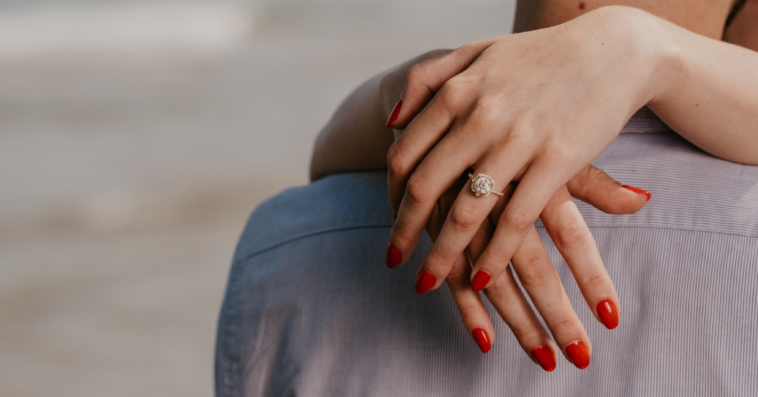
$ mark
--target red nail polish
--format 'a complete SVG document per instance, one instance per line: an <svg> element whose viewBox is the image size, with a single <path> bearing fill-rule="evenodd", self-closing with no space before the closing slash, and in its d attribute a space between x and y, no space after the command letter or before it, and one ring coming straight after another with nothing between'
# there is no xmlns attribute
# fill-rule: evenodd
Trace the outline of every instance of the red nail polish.
<svg viewBox="0 0 758 397"><path fill-rule="evenodd" d="M647 200L648 202L651 198L652 197L650 192L631 186L625 185L623 185L621 186L629 190L638 194L645 194L647 198Z"/></svg>
<svg viewBox="0 0 758 397"><path fill-rule="evenodd" d="M598 303L597 308L597 312L603 323L608 329L613 329L617 327L619 322L619 315L614 303L610 300L606 299Z"/></svg>
<svg viewBox="0 0 758 397"><path fill-rule="evenodd" d="M481 328L476 328L472 333L473 336L477 344L482 352L485 353L489 352L491 348L491 344L485 330Z"/></svg>
<svg viewBox="0 0 758 397"><path fill-rule="evenodd" d="M552 352L545 346L541 346L532 350L531 353L532 356L546 372L552 372L556 367L556 362Z"/></svg>
<svg viewBox="0 0 758 397"><path fill-rule="evenodd" d="M416 281L414 286L415 290L418 294L424 294L430 290L434 286L436 279L432 274L425 270L423 270L419 275Z"/></svg>
<svg viewBox="0 0 758 397"><path fill-rule="evenodd" d="M390 127L397 119L402 106L402 104L403 100L401 98L396 104L393 109L386 124L386 127Z"/></svg>
<svg viewBox="0 0 758 397"><path fill-rule="evenodd" d="M490 280L491 277L490 274L484 271L479 271L474 277L472 281L472 287L476 292L483 290Z"/></svg>
<svg viewBox="0 0 758 397"><path fill-rule="evenodd" d="M388 268L393 269L397 267L400 263L401 255L400 251L389 241L385 255L385 263Z"/></svg>
<svg viewBox="0 0 758 397"><path fill-rule="evenodd" d="M585 344L581 341L577 341L570 344L566 347L566 351L576 367L580 369L584 369L588 367L590 363L590 357L588 349Z"/></svg>

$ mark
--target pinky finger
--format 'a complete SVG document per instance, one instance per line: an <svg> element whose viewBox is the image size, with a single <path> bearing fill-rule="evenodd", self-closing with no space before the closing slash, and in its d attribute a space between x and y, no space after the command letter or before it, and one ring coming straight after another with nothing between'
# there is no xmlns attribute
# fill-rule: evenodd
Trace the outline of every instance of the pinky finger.
<svg viewBox="0 0 758 397"><path fill-rule="evenodd" d="M478 346L482 353L489 352L494 341L495 337L494 328L484 305L479 294L472 289L470 283L470 269L465 255L460 255L456 261L454 269L446 280L451 293L460 313L461 318L467 330Z"/></svg>

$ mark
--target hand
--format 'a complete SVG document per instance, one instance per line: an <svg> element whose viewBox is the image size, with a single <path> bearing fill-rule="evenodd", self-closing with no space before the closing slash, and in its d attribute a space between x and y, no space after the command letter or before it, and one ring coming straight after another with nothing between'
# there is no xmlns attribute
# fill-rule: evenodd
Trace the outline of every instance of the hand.
<svg viewBox="0 0 758 397"><path fill-rule="evenodd" d="M498 280L535 221L555 193L609 145L632 114L651 99L653 81L650 61L655 58L641 40L632 38L622 26L633 22L597 11L558 27L473 43L442 57L414 66L409 73L403 106L392 125L401 128L435 91L435 97L410 124L388 153L390 196L398 215L389 240L400 253L400 263L410 255L427 223L438 200L470 166L476 173L492 174L498 188L514 180L521 180L511 199L503 211L492 239L476 262L473 271L473 284L488 287ZM452 207L434 245L422 263L420 274L426 274L432 289L440 285L498 202L492 197L475 197L467 182ZM444 70L433 83L417 77L430 70Z"/></svg>
<svg viewBox="0 0 758 397"><path fill-rule="evenodd" d="M554 370L556 353L560 350L569 361L582 369L588 367L592 344L572 307L536 230L532 228L512 258L513 270L547 325L559 347L554 344L519 288L511 271L506 271L485 290L485 294L502 319L506 322L529 357L548 372ZM611 281L605 270L591 234L568 192L608 213L623 214L636 212L647 203L647 196L625 189L601 170L593 167L572 178L568 188L560 189L550 201L541 216L543 223L566 261L596 318L608 328L613 329L619 323L620 305ZM489 242L500 214L514 188L508 187L505 198L501 198L490 216L494 222L485 221L477 232L465 255L460 255L446 280L467 329L483 351L487 352L495 338L494 329L478 293L471 288L469 261L475 261ZM427 229L434 242L440 231L447 212L455 199L455 191L452 189L441 198L432 215ZM461 178L456 185L463 186L466 178Z"/></svg>

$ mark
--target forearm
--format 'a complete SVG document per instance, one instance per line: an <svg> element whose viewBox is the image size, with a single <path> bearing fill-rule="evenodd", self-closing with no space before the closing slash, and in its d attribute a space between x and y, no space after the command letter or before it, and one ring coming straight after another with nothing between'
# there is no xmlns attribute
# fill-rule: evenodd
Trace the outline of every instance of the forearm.
<svg viewBox="0 0 758 397"><path fill-rule="evenodd" d="M381 96L381 85L383 74L370 79L355 90L346 98L320 133L315 144L310 171L311 180L315 180L334 173L377 169L386 168L386 154L387 150L394 140L393 133L391 129L385 127L387 112Z"/></svg>
<svg viewBox="0 0 758 397"><path fill-rule="evenodd" d="M387 151L395 140L394 131L386 126L389 115L401 95L408 70L414 65L449 52L451 50L435 50L420 55L372 78L360 86L345 99L326 126L321 131L315 144L310 173L312 181L334 173L383 169L387 167L386 160Z"/></svg>
<svg viewBox="0 0 758 397"><path fill-rule="evenodd" d="M744 48L698 35L661 20L663 32L658 43L663 50L661 55L667 59L663 63L665 70L660 72L674 83L662 86L648 106L673 129L685 138L705 151L715 156L739 163L758 165L758 53Z"/></svg>

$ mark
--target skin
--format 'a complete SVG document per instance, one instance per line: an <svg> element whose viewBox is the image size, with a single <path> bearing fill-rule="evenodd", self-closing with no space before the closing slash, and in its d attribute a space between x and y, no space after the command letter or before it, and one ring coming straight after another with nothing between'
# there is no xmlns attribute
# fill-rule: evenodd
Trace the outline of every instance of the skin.
<svg viewBox="0 0 758 397"><path fill-rule="evenodd" d="M741 90L732 82L709 78L713 70L725 66L709 64L707 58L716 54L718 59L737 59L737 62L727 62L727 68L732 67L731 72L739 72L756 59L736 50L732 47L707 41L700 36L693 38L691 33L672 25L660 22L649 26L653 31L679 45L679 50L689 53L699 53L705 48L705 56L684 60L669 56L656 58L654 53L650 58L638 54L637 60L648 61L629 66L627 70L644 70L636 79L628 79L629 75L623 75L637 87L647 88L643 90L624 92L625 97L636 99L642 104L647 104L686 138L717 155L737 161L750 163L753 159L749 155L756 152L751 137L720 135L715 143L707 134L713 135L713 131L724 132L723 118L736 116L743 122L754 122L749 117L740 119L741 113L754 104L752 95L730 95L741 99L745 103L729 103L728 95ZM392 71L365 83L337 113L320 137L314 157L313 176L318 177L325 174L369 166L368 170L379 161L372 163L375 158L365 153L359 158L348 160L352 167L343 167L338 156L328 158L337 160L331 163L323 161L323 153L329 153L328 148L345 148L359 140L368 153L381 152L375 149L391 143L390 134L376 133L373 137L380 137L380 143L350 133L348 139L339 140L341 129L355 128L356 122L370 122L375 125L390 112L393 95L397 98L400 91L396 82L392 85ZM571 208L573 204L565 190L559 189L556 194L547 195L547 205L542 212L543 222L569 264L591 308L601 298L610 298L620 307L611 283L604 271L599 256L593 258L596 252L594 244L578 212ZM524 232L524 238L514 245L516 249L512 257L513 267L533 301L545 320L562 350L572 341L581 340L591 349L588 338L567 301L557 276L544 270L552 267L539 240L530 229ZM494 334L478 295L472 291L466 276L471 276L465 261L469 259L477 263L482 254L486 252L488 240L502 228L493 229L501 220L501 214L506 212L509 205L505 199L497 200L493 199L494 203L488 203L485 209L493 208L491 212L482 211L482 220L488 218L490 222L480 222L478 227L473 227L469 236L458 255L450 254L452 264L447 275L436 274L435 288L446 278L460 309L464 323L470 331L477 327L484 327L493 341ZM429 110L432 106L428 102L432 94L437 94L437 98L444 87L452 79L458 77L462 70L468 68L467 73L472 70L470 57L484 64L483 52L492 49L498 39L482 42L452 53L430 54L438 57L420 63L418 59L408 64L421 66L412 66L411 73L415 67L416 73L409 74L405 89L403 109L395 127L404 127L412 118L418 124L424 113L418 114L421 109ZM486 291L488 298L511 328L527 354L535 347L545 346L555 354L556 348L530 308L523 303L527 301L515 287L512 272L501 272L499 276L493 277ZM405 188L407 179L411 177L409 170L403 175L403 168L416 169L415 176L424 164L433 155L429 153L429 147L440 148L440 138L423 140L425 134L436 131L428 125L418 129L420 132L411 134L413 125L409 125L406 133L401 136L398 143L405 142L406 146L416 149L419 160L408 161L401 166L393 163L393 157L398 154L390 155L390 189L394 208L398 209L398 201L405 202L406 193ZM426 228L435 241L435 247L443 245L447 248L459 239L455 234L444 244L439 244L442 233L450 222L451 207L455 212L456 194L461 191L461 181L459 172L453 179L452 186L443 187L439 196L432 204L430 214L421 225L421 229ZM595 205L611 197L619 199L613 202L625 202L624 194L630 195L632 199L640 200L639 196L623 189L609 178L578 178L569 172L569 191L577 197L584 193L584 199ZM676 84L678 78L685 82L695 81L711 95L716 94L717 100L725 101L735 109L730 116L720 116L716 113L725 111L717 106L710 112L693 112L689 103L682 104L668 98L688 94L697 98L699 92L687 92L687 84ZM549 5L557 2L535 2L537 10L525 10L521 3L518 12L517 28L528 29L561 22L560 15L567 19L574 18L571 7L565 7L564 14L544 11L558 9L558 5ZM720 22L700 11L700 13L680 21L669 16L669 19L686 26L689 21L700 21L692 25L699 29L698 33L712 37L721 37L717 30ZM725 38L736 43L744 44L749 42L753 30L749 29L751 20L744 17L740 13L726 32ZM603 30L602 26L590 24L582 25L582 30L589 30L594 38L608 39L609 45L618 42L635 41L624 35L614 36ZM461 101L462 105L479 103L487 95L475 91ZM503 65L513 58L513 43L509 43L507 58L498 58L493 55L491 64ZM713 2L711 11L720 10L724 20L729 11L730 4L714 4L718 2ZM711 130L692 128L693 123L683 119L694 117L705 123ZM471 116L472 112L462 112L458 117L463 120L476 122L484 118ZM401 248L405 259L412 250L413 243ZM687 12L694 12L702 8L700 3L694 2ZM726 131L740 131L741 124L730 126L727 122ZM646 63L664 71L656 75L655 71L645 69ZM588 12L598 4L588 2L582 12ZM446 117L438 114L427 118L435 122ZM449 146L456 148L465 148L466 142L458 142ZM614 26L622 25L629 15L624 13L625 18L615 22ZM745 6L746 13L755 6L754 1ZM602 105L584 104L592 111ZM445 130L447 136L451 136L453 131L438 127L437 131ZM405 212L415 216L424 211L415 210ZM513 178L496 178L494 180L519 179L518 171ZM487 136L477 136L475 141L485 141ZM529 89L518 97L529 98ZM423 181L435 177L428 175L417 179ZM592 264L582 269L576 265L582 263ZM469 191L467 195L461 194L461 198L468 199L472 197ZM406 222L401 211L398 223ZM649 23L642 16L637 24ZM629 63L629 51L624 53L625 61ZM542 36L543 42L557 41L554 36L551 41ZM456 157L463 157L455 154L448 154L445 158ZM633 201L629 201L627 211L633 208ZM486 76L487 67L483 67L481 76ZM503 138L494 133L494 142ZM604 191L603 195L593 195L592 192ZM643 46L654 47L649 40ZM569 116L563 116L560 121L570 120ZM600 21L613 20L608 15ZM414 83L421 89L414 93ZM430 264L426 261L422 268L427 269ZM676 78L672 78L671 67L679 73L672 73ZM739 151L741 145L744 150L746 142L748 150ZM594 150L603 151L603 144ZM674 5L681 6L681 2L670 2ZM633 103L628 107L633 108L639 103ZM466 255L462 252L468 243ZM463 192L468 192L467 187L463 185ZM605 208L610 212L614 212L614 208ZM516 192L523 189L524 182ZM485 86L494 86L491 81ZM579 173L592 174L585 170ZM617 29L607 29L612 33ZM539 64L533 60L529 64ZM623 114L623 109L615 111ZM509 236L506 240L516 240ZM529 278L537 278L532 283ZM517 306L511 302L521 302ZM393 177L396 184L393 190ZM340 147L341 142L348 145ZM481 207L481 201L475 203ZM392 230L396 238L396 229ZM748 89L755 88L748 84ZM448 223L442 222L447 217ZM720 26L723 31L723 20ZM738 76L745 73L734 73ZM477 46L485 48L481 51ZM649 76L657 76L658 80ZM398 244L402 245L402 239Z"/></svg>

